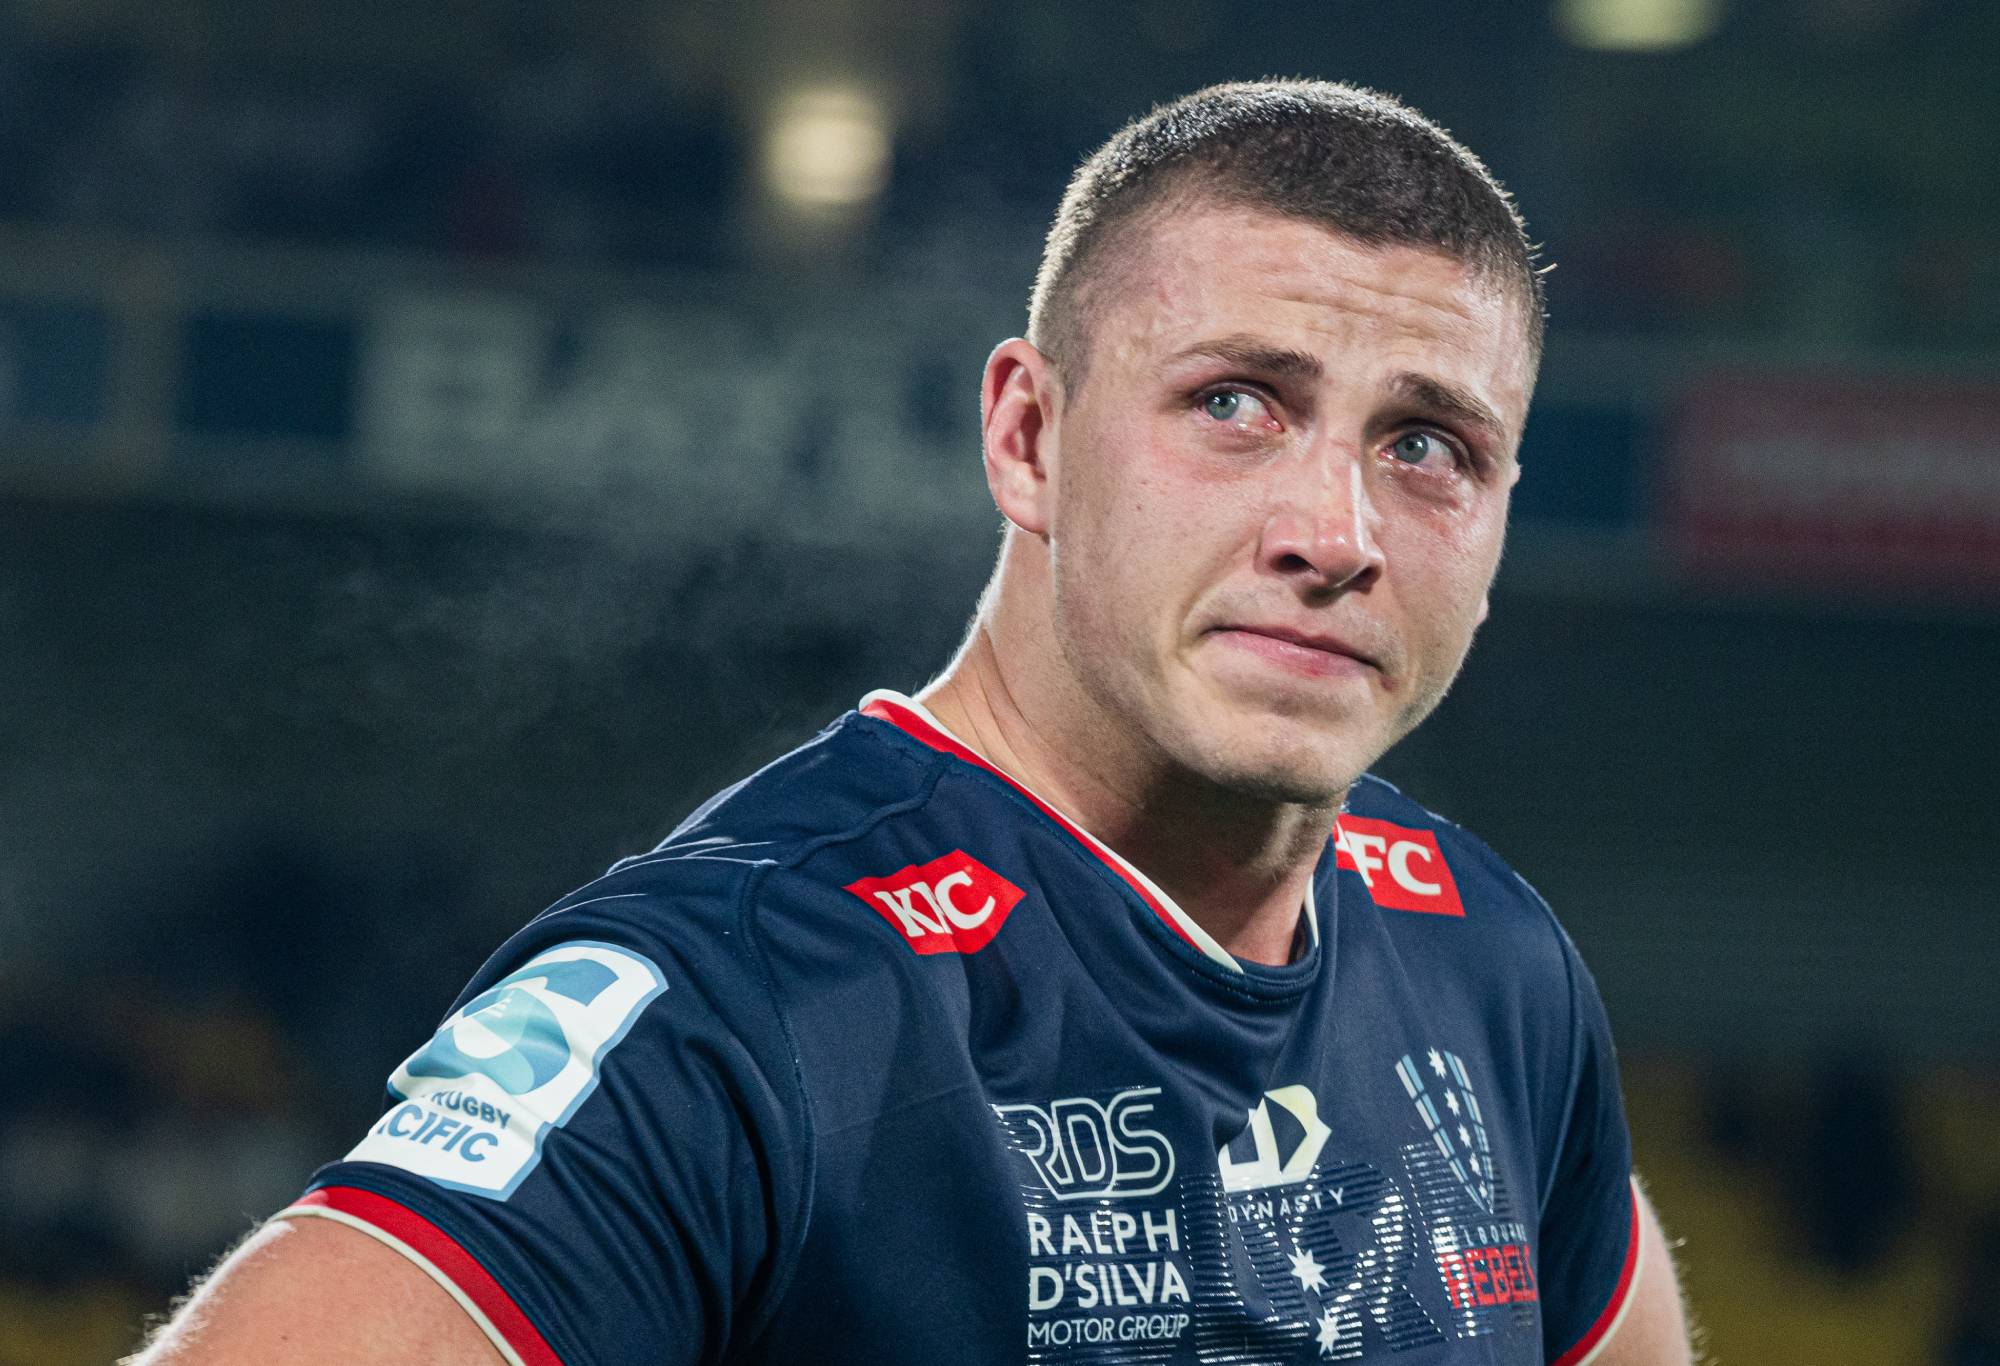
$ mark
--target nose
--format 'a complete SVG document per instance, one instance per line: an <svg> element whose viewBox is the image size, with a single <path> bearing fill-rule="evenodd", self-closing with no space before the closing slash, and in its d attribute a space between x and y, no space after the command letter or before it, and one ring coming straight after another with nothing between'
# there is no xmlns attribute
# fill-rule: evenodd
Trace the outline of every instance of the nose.
<svg viewBox="0 0 2000 1366"><path fill-rule="evenodd" d="M1303 591L1324 592L1364 588L1381 575L1384 563L1376 532L1376 514L1370 497L1362 457L1350 448L1317 451L1285 470L1272 497L1257 549L1260 568L1295 581Z"/></svg>

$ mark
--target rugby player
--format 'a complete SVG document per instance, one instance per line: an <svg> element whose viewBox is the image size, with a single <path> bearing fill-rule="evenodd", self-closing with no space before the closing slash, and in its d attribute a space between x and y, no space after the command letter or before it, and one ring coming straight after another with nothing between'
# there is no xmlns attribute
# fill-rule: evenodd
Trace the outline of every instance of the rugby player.
<svg viewBox="0 0 2000 1366"><path fill-rule="evenodd" d="M1691 1354L1673 1268L1655 1216L1635 1182L1608 1024L1590 975L1540 897L1479 841L1365 771L1440 703L1488 610L1542 337L1541 281L1513 204L1473 154L1395 100L1334 84L1282 81L1211 87L1124 128L1077 171L1050 234L1025 337L997 346L982 379L984 472L1007 525L997 567L962 652L918 698L876 693L805 746L708 802L659 846L561 901L509 940L392 1079L384 1117L198 1289L144 1359L166 1363L1145 1362L1374 1360L1680 1366Z"/></svg>

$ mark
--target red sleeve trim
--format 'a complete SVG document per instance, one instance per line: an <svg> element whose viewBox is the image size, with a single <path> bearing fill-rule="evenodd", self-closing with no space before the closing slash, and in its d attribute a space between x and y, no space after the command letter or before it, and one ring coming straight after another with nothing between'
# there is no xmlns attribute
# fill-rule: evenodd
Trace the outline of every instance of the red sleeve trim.
<svg viewBox="0 0 2000 1366"><path fill-rule="evenodd" d="M294 1206L320 1207L371 1225L407 1247L445 1276L480 1312L526 1366L562 1366L562 1362L517 1304L476 1259L441 1229L394 1200L363 1189L329 1185L313 1191L294 1202Z"/></svg>
<svg viewBox="0 0 2000 1366"><path fill-rule="evenodd" d="M1639 1200L1636 1190L1630 1190L1631 1212L1627 1247L1618 1281L1603 1310L1578 1342L1552 1362L1550 1366L1578 1366L1590 1356L1609 1334L1621 1317L1635 1280L1640 1246Z"/></svg>

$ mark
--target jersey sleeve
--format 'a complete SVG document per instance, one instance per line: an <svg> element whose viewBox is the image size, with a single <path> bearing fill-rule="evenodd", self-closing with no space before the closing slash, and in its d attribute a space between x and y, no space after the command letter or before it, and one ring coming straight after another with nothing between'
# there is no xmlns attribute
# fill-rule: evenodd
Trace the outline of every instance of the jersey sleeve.
<svg viewBox="0 0 2000 1366"><path fill-rule="evenodd" d="M479 974L433 1036L393 1072L387 1111L343 1160L322 1169L285 1217L324 1217L351 1225L401 1251L448 1290L510 1362L602 1366L713 1361L758 1330L765 1309L782 1291L803 1222L810 1141L791 1037L734 915L744 887L724 884L604 894L560 905L513 938Z"/></svg>
<svg viewBox="0 0 2000 1366"><path fill-rule="evenodd" d="M1608 1017L1594 981L1566 934L1560 935L1568 972L1572 1024L1567 1104L1550 1181L1543 1202L1538 1260L1546 1359L1555 1366L1579 1366L1612 1331L1626 1303L1634 1279L1638 1247L1637 1204L1631 1177L1631 1148Z"/></svg>

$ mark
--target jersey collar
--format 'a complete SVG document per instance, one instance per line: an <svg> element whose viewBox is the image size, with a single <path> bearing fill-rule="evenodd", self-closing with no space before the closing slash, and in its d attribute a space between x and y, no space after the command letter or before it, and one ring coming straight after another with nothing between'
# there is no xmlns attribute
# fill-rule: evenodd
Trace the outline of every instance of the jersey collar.
<svg viewBox="0 0 2000 1366"><path fill-rule="evenodd" d="M932 749L943 752L990 773L1023 795L1045 816L1127 884L1141 901L1180 938L1217 964L1240 973L1243 966L1144 873L1026 785L985 758L946 728L928 709L905 695L889 690L875 690L860 700L859 712L889 724ZM1320 935L1313 886L1308 880L1302 911L1312 946L1318 947Z"/></svg>

